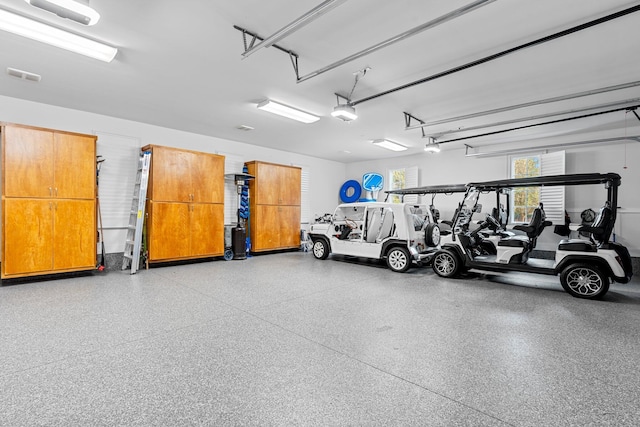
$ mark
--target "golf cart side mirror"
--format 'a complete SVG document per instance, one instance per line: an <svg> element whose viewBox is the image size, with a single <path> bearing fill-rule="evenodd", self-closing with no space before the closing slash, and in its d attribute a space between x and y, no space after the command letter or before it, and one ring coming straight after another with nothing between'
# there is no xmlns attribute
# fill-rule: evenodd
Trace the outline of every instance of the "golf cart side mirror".
<svg viewBox="0 0 640 427"><path fill-rule="evenodd" d="M473 212L476 213L481 213L482 211L482 204L476 204L476 205Z"/></svg>

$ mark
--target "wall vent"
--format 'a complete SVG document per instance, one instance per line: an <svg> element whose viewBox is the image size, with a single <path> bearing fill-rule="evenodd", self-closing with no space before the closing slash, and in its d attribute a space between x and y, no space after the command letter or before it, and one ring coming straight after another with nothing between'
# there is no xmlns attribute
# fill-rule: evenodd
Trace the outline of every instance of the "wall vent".
<svg viewBox="0 0 640 427"><path fill-rule="evenodd" d="M37 74L13 68L8 67L6 71L8 75L23 80L34 82L40 82L41 76Z"/></svg>

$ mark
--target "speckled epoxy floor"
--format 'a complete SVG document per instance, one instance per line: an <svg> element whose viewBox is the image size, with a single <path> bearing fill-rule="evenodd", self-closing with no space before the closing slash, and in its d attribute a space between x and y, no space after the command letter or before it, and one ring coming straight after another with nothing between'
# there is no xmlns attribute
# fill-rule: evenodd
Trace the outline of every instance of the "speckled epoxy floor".
<svg viewBox="0 0 640 427"><path fill-rule="evenodd" d="M637 367L640 350L640 284L614 285L604 301L576 300L563 292L555 276L471 274L461 279L440 279L429 269L413 269L402 275L374 264L334 257L321 262L303 252L256 256L244 261L218 261L150 269L132 276L116 270L104 275L19 284L0 288L0 426L225 425L288 426L292 425L543 426L591 425L640 426L640 372Z"/></svg>

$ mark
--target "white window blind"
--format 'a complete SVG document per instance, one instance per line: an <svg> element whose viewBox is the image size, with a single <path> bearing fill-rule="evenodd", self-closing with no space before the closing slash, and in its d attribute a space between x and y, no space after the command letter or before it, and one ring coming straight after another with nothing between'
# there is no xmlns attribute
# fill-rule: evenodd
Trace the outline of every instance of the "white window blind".
<svg viewBox="0 0 640 427"><path fill-rule="evenodd" d="M234 181L225 178L225 201L224 199L225 224L229 225L237 223L238 196L237 187ZM240 157L232 155L225 155L225 174L239 174L243 172L244 161Z"/></svg>
<svg viewBox="0 0 640 427"><path fill-rule="evenodd" d="M409 167L405 169L405 188L413 188L418 186L419 178L418 174L419 170L417 166L412 166L414 167ZM418 203L418 195L404 195L404 203Z"/></svg>
<svg viewBox="0 0 640 427"><path fill-rule="evenodd" d="M138 162L141 144L141 138L101 132L93 132L98 137L96 147L97 153L104 161L100 166L98 193L103 224L104 229L113 229L126 228L128 224L138 166Z"/></svg>
<svg viewBox="0 0 640 427"><path fill-rule="evenodd" d="M565 218L565 186L553 186L551 187L540 187L540 200L543 204L546 218L554 224L564 224ZM559 151L540 155L541 163L541 176L559 175L565 173L565 151Z"/></svg>
<svg viewBox="0 0 640 427"><path fill-rule="evenodd" d="M311 216L310 201L310 193L309 189L310 181L310 169L306 166L302 166L301 175L301 223L306 224L310 223L312 220Z"/></svg>

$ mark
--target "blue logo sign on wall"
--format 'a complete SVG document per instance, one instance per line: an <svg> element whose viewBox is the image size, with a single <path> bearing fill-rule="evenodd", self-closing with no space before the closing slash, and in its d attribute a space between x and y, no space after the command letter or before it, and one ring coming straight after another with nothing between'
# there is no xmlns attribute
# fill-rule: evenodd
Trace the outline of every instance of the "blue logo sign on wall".
<svg viewBox="0 0 640 427"><path fill-rule="evenodd" d="M377 173L364 173L362 180L362 187L366 192L366 197L359 200L364 201L376 201L378 196L379 191L384 188L384 178L381 174Z"/></svg>
<svg viewBox="0 0 640 427"><path fill-rule="evenodd" d="M380 190L384 189L384 179L382 175L377 173L367 173L363 175L362 186L355 180L347 180L342 186L340 190L340 198L343 203L352 203L358 201L367 202L372 201L376 201ZM360 198L363 188L366 192L366 197Z"/></svg>

